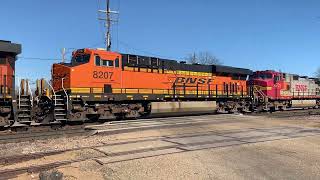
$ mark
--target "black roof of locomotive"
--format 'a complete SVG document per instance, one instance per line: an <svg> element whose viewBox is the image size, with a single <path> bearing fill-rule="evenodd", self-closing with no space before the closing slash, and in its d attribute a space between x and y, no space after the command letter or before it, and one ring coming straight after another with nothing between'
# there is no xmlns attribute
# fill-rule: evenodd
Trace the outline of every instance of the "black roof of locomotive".
<svg viewBox="0 0 320 180"><path fill-rule="evenodd" d="M17 55L21 53L21 44L17 44L13 43L10 41L0 40L0 52L5 53L11 53L15 55Z"/></svg>
<svg viewBox="0 0 320 180"><path fill-rule="evenodd" d="M249 69L233 67L229 66L217 65L212 65L213 67L213 72L220 73L236 74L245 75L252 75L253 73L253 71Z"/></svg>
<svg viewBox="0 0 320 180"><path fill-rule="evenodd" d="M141 56L129 54L122 54L122 61L123 65L127 66L140 67L162 67L166 69L170 70L191 71L199 72L216 73L233 74L244 75L252 75L254 71L247 69L228 66L218 65L214 65L192 64L188 64L183 61L179 63L178 61L174 60L164 59L152 57L145 56ZM151 61L156 61L157 63L152 64L154 63ZM131 60L128 59L132 59L132 63ZM158 65L153 65L156 64Z"/></svg>

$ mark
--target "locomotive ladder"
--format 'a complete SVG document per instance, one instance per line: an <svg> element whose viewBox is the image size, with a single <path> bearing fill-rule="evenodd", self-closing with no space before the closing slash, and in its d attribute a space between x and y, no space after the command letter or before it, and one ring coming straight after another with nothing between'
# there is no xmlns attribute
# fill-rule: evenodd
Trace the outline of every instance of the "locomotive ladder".
<svg viewBox="0 0 320 180"><path fill-rule="evenodd" d="M57 94L55 93L53 89L54 95L53 94L54 106L54 122L61 123L63 123L67 121L68 105L69 101L68 100L69 98L67 93L64 87L64 78L62 78L62 87L64 94L65 95Z"/></svg>
<svg viewBox="0 0 320 180"><path fill-rule="evenodd" d="M254 91L258 93L263 99L266 103L267 100L267 96L260 90L258 88L254 86Z"/></svg>
<svg viewBox="0 0 320 180"><path fill-rule="evenodd" d="M256 87L254 85L254 93L258 93L258 96L254 98L256 102L259 102L259 98L262 99L263 105L264 103L263 107L264 109L268 109L268 104L267 106L268 100L268 96L262 91ZM260 94L260 98L259 96Z"/></svg>
<svg viewBox="0 0 320 180"><path fill-rule="evenodd" d="M54 96L53 94L54 104L54 122L56 122L58 123L67 121L67 103L64 96L60 94L55 94Z"/></svg>

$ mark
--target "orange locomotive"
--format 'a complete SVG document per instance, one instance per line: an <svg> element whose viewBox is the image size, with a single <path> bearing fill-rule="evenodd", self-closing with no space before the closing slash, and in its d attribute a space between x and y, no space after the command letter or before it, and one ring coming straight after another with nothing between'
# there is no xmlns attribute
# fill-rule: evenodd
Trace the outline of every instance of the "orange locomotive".
<svg viewBox="0 0 320 180"><path fill-rule="evenodd" d="M167 106L179 106L176 102L183 102L192 106L192 110L202 106L204 101L207 102L217 103L218 110L247 109L251 98L246 82L248 76L252 74L251 70L246 69L215 65L186 64L185 62L180 62L158 58L116 53L103 50L87 49L81 49L74 52L71 63L62 63L53 65L52 74L52 83L56 99L63 99L61 107L65 107L66 113L61 113L61 117L55 116L57 121L67 120L84 120L94 118L107 119L117 117L136 117L149 114L157 108ZM176 110L181 111L176 107L170 107ZM159 104L163 101L164 105Z"/></svg>

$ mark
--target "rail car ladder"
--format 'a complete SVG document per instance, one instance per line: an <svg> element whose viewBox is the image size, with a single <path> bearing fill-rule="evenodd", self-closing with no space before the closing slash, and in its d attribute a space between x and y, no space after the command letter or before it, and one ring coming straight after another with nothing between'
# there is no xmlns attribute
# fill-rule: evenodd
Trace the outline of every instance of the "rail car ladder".
<svg viewBox="0 0 320 180"><path fill-rule="evenodd" d="M18 115L17 113L18 122L24 124L30 124L32 120L31 117L31 111L32 107L31 102L30 95L19 95L19 97L17 101L18 105Z"/></svg>
<svg viewBox="0 0 320 180"><path fill-rule="evenodd" d="M29 81L27 80L22 79L20 85L17 100L17 105L18 109L17 114L17 121L21 124L25 124L30 125L32 121L32 116L31 112L33 105L33 97L29 83Z"/></svg>

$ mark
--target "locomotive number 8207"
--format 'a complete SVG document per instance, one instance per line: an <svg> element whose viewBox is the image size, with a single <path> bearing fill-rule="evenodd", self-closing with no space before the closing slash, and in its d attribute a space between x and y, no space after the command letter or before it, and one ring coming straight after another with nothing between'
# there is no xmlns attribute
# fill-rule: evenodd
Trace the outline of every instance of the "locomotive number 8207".
<svg viewBox="0 0 320 180"><path fill-rule="evenodd" d="M109 72L97 71L93 71L93 78L98 79L112 79L113 73L114 72Z"/></svg>

